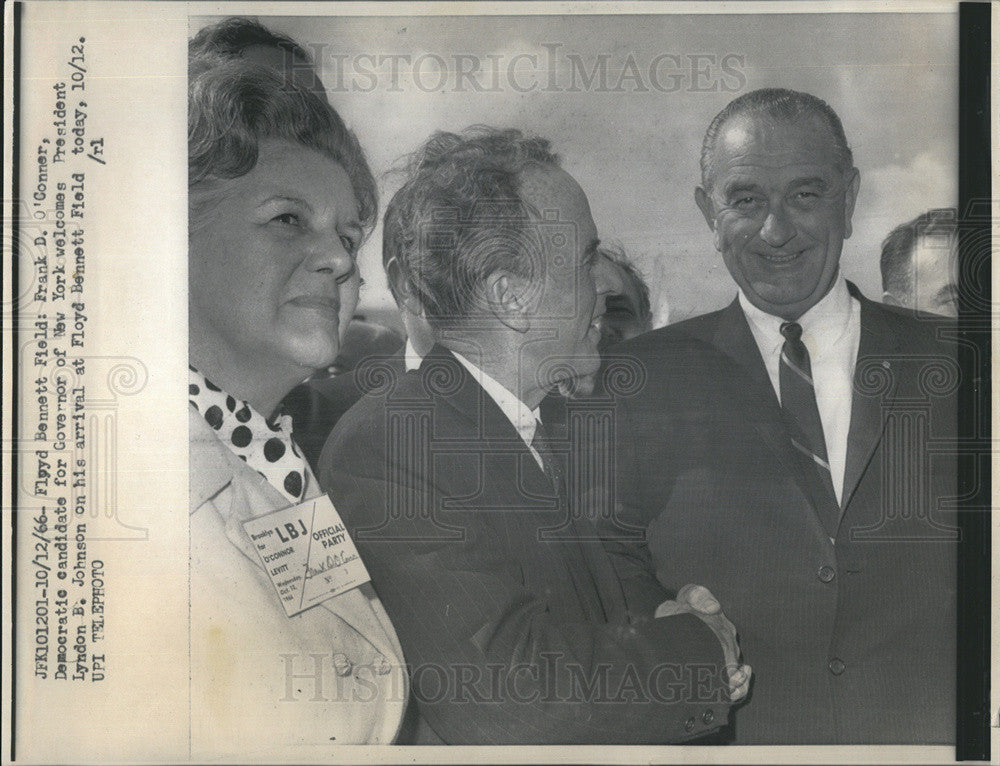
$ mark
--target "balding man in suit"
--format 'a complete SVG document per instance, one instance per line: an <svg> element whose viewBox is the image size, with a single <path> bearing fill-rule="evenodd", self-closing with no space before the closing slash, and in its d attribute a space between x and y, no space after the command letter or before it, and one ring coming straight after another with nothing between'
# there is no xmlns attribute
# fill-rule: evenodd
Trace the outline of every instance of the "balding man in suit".
<svg viewBox="0 0 1000 766"><path fill-rule="evenodd" d="M557 382L593 376L599 366L598 346L605 294L613 287L608 262L599 257L597 233L586 196L544 141L509 130L480 129L461 134L435 134L416 155L407 179L389 207L396 212L385 235L403 241L398 262L440 340L415 371L399 376L388 366L368 370L380 383L339 421L320 459L320 477L346 522L401 638L424 728L416 741L473 744L661 743L685 741L709 733L725 722L730 700L744 694L751 669L739 665L734 629L707 590L690 586L672 600L648 572L643 599L630 600L590 522L573 509L564 451L550 438L538 406Z"/></svg>
<svg viewBox="0 0 1000 766"><path fill-rule="evenodd" d="M840 273L841 248L848 238L860 181L840 120L828 104L809 94L767 88L742 95L715 117L705 135L697 203L740 293L728 307L638 337L614 351L644 373L645 386L617 399L619 523L646 530L645 543L611 542L636 573L652 567L666 588L693 581L709 586L739 629L741 645L755 671L751 695L735 715L735 743L945 743L953 740L955 721L956 532L946 512L956 496L953 454L958 372L946 322L870 301Z"/></svg>

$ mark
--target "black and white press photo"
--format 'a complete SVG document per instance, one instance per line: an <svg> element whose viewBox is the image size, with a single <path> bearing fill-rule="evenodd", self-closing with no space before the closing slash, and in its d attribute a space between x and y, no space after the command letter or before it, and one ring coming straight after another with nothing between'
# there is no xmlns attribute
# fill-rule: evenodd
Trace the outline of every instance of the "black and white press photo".
<svg viewBox="0 0 1000 766"><path fill-rule="evenodd" d="M447 4L135 4L29 3L16 13L17 123L10 303L12 442L11 610L10 761L428 762L442 758L729 761L765 755L779 762L988 758L985 624L988 606L990 227L985 71L989 13L948 3L846 9L834 4L547 3ZM103 739L67 715L82 708L107 721Z"/></svg>

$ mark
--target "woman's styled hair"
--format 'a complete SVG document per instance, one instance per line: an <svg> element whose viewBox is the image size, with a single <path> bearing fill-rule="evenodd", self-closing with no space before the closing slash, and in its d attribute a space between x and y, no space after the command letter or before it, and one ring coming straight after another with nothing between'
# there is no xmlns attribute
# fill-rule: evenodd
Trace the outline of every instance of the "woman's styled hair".
<svg viewBox="0 0 1000 766"><path fill-rule="evenodd" d="M539 215L521 197L521 175L532 167L558 167L558 160L546 139L524 136L519 130L474 126L459 134L438 132L403 163L404 183L387 207L383 231L383 264L396 263L400 273L424 308L429 322L440 325L447 320L460 320L474 314L480 288L488 276L501 268L530 280L542 269L539 234L533 218ZM397 288L389 281L398 301Z"/></svg>
<svg viewBox="0 0 1000 766"><path fill-rule="evenodd" d="M313 66L312 58L304 48L291 38L286 35L272 31L254 18L242 17L230 17L203 28L189 41L189 57L216 56L223 58L239 58L244 56L247 50L257 46L274 49L287 53L292 62L307 66Z"/></svg>
<svg viewBox="0 0 1000 766"><path fill-rule="evenodd" d="M280 139L319 151L340 164L347 173L359 205L359 219L367 231L373 227L377 213L377 187L360 144L334 109L319 95L295 84L275 70L248 60L194 55L189 61L188 128L189 166L189 202L190 228L195 231L211 210L219 181L237 178L251 171L256 164L260 142L265 139Z"/></svg>

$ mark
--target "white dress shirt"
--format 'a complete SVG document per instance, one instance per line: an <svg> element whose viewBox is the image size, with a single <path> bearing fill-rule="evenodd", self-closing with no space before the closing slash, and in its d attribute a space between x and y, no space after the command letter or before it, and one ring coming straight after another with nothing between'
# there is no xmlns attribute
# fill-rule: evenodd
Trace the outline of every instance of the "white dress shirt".
<svg viewBox="0 0 1000 766"><path fill-rule="evenodd" d="M404 371L408 372L419 369L422 362L423 357L418 354L410 339L407 338L404 351Z"/></svg>
<svg viewBox="0 0 1000 766"><path fill-rule="evenodd" d="M541 457L532 444L536 429L536 425L540 420L539 408L531 409L514 394L487 373L457 352L452 352L459 361L495 402L517 431L539 466L544 472L544 465Z"/></svg>
<svg viewBox="0 0 1000 766"><path fill-rule="evenodd" d="M833 485L839 503L842 497L847 446L851 415L853 380L860 340L860 303L851 297L845 280L839 274L835 284L824 297L797 320L802 328L802 340L808 350L818 408L823 428ZM780 403L780 353L785 340L779 331L784 319L765 312L753 305L740 290L739 301L761 354L776 395Z"/></svg>

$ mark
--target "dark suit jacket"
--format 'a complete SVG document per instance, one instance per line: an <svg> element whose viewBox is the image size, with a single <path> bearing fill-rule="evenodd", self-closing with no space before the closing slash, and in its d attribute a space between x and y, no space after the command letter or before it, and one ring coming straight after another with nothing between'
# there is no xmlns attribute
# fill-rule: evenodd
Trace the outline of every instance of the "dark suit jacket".
<svg viewBox="0 0 1000 766"><path fill-rule="evenodd" d="M346 522L401 639L422 717L443 742L477 744L660 743L682 741L705 733L726 722L728 705L721 674L722 652L717 638L698 618L689 615L653 620L651 610L632 614L611 561L586 520L570 520L553 487L501 410L450 353L437 346L420 367L363 399L340 420L320 459L320 478ZM646 579L661 601L668 597L649 572Z"/></svg>
<svg viewBox="0 0 1000 766"><path fill-rule="evenodd" d="M355 368L333 376L311 379L295 387L283 401L283 406L293 419L293 430L296 442L315 473L318 468L318 461L324 445L337 422L368 390L379 387L387 376L395 378L402 376L405 370L404 348L390 355L371 355L364 358Z"/></svg>
<svg viewBox="0 0 1000 766"><path fill-rule="evenodd" d="M618 553L633 556L624 577L652 565L665 587L697 582L711 588L738 629L744 657L755 668L750 698L734 715L737 743L943 743L953 741L955 722L956 543L947 503L955 497L955 391L958 379L953 348L937 336L944 323L867 301L851 288L861 302L861 340L856 370L841 521L835 546L824 531L815 509L830 498L791 447L770 380L739 304L640 336L616 348L610 365L627 366L646 383L617 397L615 412L618 441L618 522L648 530L647 544L610 543Z"/></svg>
<svg viewBox="0 0 1000 766"><path fill-rule="evenodd" d="M296 442L313 470L317 472L319 458L326 441L340 418L370 390L380 388L387 375L397 379L405 373L405 347L390 355L374 355L363 358L356 368L333 376L308 380L293 389L283 402L284 409L292 416ZM546 423L555 422L559 428L565 426L565 408L563 398L556 393L545 398L540 406L541 416Z"/></svg>

